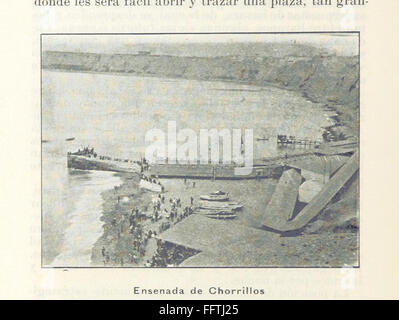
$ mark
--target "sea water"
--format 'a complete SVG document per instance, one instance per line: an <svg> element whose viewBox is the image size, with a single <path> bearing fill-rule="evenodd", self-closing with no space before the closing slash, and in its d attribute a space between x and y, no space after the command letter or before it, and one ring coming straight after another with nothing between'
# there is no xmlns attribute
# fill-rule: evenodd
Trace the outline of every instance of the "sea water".
<svg viewBox="0 0 399 320"><path fill-rule="evenodd" d="M320 139L325 126L332 125L322 106L308 101L298 93L271 87L258 87L218 81L203 81L107 74L62 72L44 70L42 80L42 140L42 151L43 211L42 237L43 265L48 266L90 266L91 248L102 232L101 212L102 206L101 192L121 183L121 179L110 172L88 172L68 169L66 165L66 153L85 146L95 147L96 153L126 159L139 159L144 153L146 147L145 136L147 130L155 128L167 131L167 121L176 121L177 129L189 128L197 132L201 129L254 129L254 138L263 138L276 133L292 135L302 138ZM274 143L266 144L260 148L264 155L273 155L277 152Z"/></svg>

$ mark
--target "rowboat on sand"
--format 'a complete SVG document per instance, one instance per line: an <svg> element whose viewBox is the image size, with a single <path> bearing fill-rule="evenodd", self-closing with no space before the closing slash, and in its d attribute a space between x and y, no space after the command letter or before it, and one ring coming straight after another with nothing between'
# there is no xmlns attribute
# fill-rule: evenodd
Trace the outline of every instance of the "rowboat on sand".
<svg viewBox="0 0 399 320"><path fill-rule="evenodd" d="M226 201L230 198L229 197L228 193L226 193L222 191L215 191L217 192L213 192L207 195L202 195L201 194L200 199L210 201Z"/></svg>
<svg viewBox="0 0 399 320"><path fill-rule="evenodd" d="M225 215L221 215L217 214L215 215L205 215L209 218L214 219L219 219L223 220L234 219L238 216L234 214Z"/></svg>

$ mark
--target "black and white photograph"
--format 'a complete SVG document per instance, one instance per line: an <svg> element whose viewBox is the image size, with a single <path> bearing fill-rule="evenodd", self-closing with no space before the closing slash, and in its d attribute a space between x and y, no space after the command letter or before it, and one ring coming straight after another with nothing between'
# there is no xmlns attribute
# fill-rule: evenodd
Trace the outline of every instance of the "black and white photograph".
<svg viewBox="0 0 399 320"><path fill-rule="evenodd" d="M359 268L359 226L360 57L358 32L257 33L107 34L41 34L41 268Z"/></svg>

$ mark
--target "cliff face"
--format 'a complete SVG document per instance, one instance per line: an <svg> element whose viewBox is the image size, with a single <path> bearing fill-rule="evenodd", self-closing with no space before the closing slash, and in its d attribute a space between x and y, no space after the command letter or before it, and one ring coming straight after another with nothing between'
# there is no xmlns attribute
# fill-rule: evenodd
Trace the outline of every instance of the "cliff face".
<svg viewBox="0 0 399 320"><path fill-rule="evenodd" d="M45 51L43 55L42 64L43 68L73 71L129 73L137 75L202 80L212 80L229 81L264 86L271 85L300 92L309 99L324 104L338 112L337 120L343 128L334 128L346 136L358 135L358 124L359 62L357 57L313 55L272 57L264 56L185 57L181 56L125 54L105 54Z"/></svg>

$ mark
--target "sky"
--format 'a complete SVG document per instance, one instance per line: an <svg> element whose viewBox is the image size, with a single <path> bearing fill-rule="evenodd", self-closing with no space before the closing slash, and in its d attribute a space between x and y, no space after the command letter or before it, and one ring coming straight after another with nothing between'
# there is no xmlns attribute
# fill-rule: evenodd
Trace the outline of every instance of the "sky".
<svg viewBox="0 0 399 320"><path fill-rule="evenodd" d="M210 35L192 34L168 35L62 35L44 35L42 44L44 50L83 52L108 53L134 53L138 50L144 50L148 48L156 48L158 54L168 54L197 56L206 55L206 52L196 51L194 46L190 51L190 43L209 43L214 46L217 44L256 42L257 43L271 43L275 42L284 43L294 43L311 45L339 55L358 55L358 34L341 33L315 34L309 34L303 33L301 34L214 34Z"/></svg>

